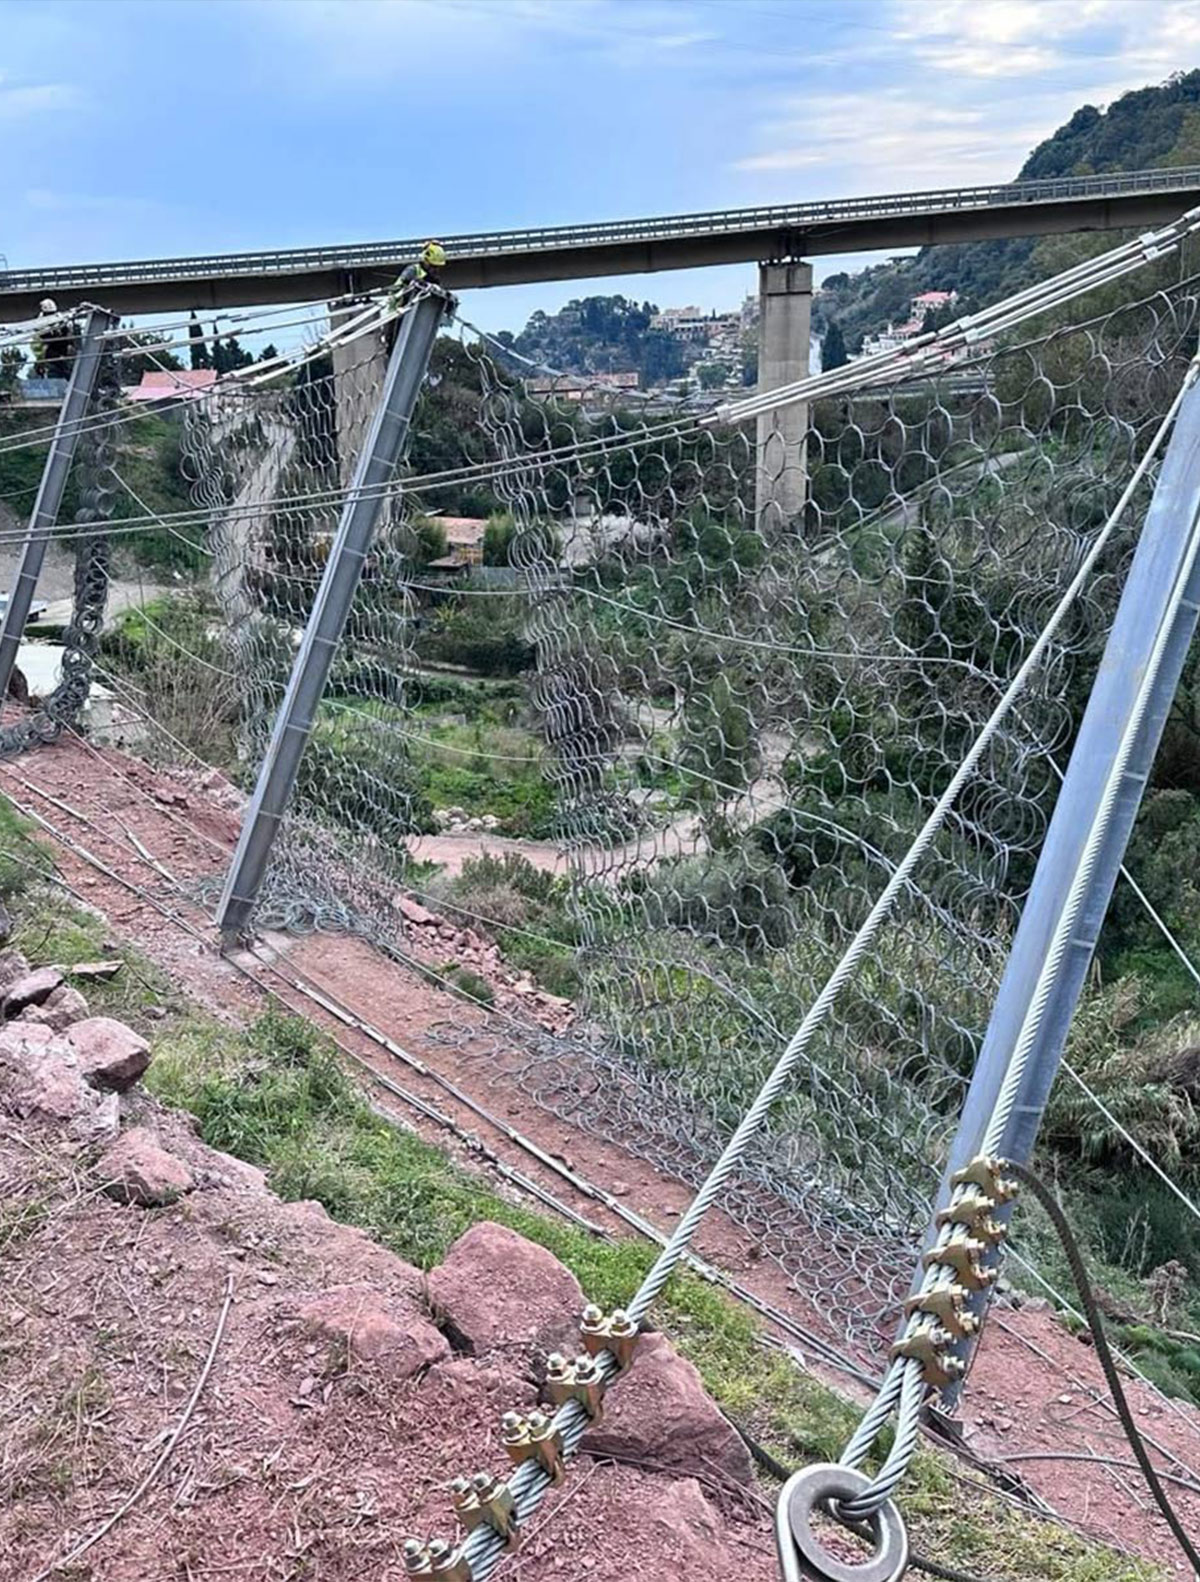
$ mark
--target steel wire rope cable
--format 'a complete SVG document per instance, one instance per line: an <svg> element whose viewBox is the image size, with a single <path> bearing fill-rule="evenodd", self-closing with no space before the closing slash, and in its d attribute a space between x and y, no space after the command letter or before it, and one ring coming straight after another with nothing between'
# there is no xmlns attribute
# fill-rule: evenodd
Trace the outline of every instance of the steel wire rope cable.
<svg viewBox="0 0 1200 1582"><path fill-rule="evenodd" d="M490 1166L551 1208L593 1233L605 1235L601 1229L580 1218L571 1208L510 1167L480 1145L474 1134L465 1132L447 1115L381 1073L335 1036L334 1041L342 1052L385 1091L400 1099L426 1118L451 1131L476 1152L482 1152ZM798 1326L785 1314L756 1298L752 1292L717 1269L693 1257L688 1261L700 1276L722 1285L734 1296L786 1330L790 1328L828 1364L851 1374L865 1383L870 1382L852 1364L835 1352L831 1352L820 1338ZM465 1096L470 1108L482 1118L489 1120L504 1135L525 1146L532 1156L546 1163L588 1196L602 1203L649 1239L661 1243L664 1238L661 1232L615 1200L552 1159L544 1159L542 1151ZM142 886L134 884L42 820L30 809L24 807L23 812L44 825L53 836L89 864L117 881L200 943L206 943L203 935L180 913L166 908ZM347 1013L347 1019L369 1038L403 1057L403 1053L366 1024L359 1022ZM303 991L303 986L279 971L271 962L259 956L259 961L266 971L291 987ZM60 885L83 904L86 899L59 875L52 875L36 870L42 878ZM417 1070L431 1075L455 1097L457 1089L410 1056L409 1062ZM213 844L211 837L204 836L172 809L160 809L156 809ZM262 983L242 964L227 958L235 969L260 988ZM122 772L117 773L149 802L149 794ZM98 833L102 833L90 818L83 816L83 821ZM82 737L77 739L95 756L99 756ZM1180 1479L1181 1485L1191 1488L1200 1486ZM376 1111L390 1123L392 1118L384 1111ZM149 861L144 852L137 852L143 862ZM1062 1524L1062 1518L1051 1515L1050 1519ZM46 795L40 788L30 786L39 794ZM287 1009L292 1008L286 1000L280 1001ZM313 996L321 1004L324 996ZM1017 1502L1021 1509L1027 1508L1022 1502Z"/></svg>
<svg viewBox="0 0 1200 1582"><path fill-rule="evenodd" d="M1109 826L1126 771L1176 619L1200 551L1200 507L1190 524L1188 545L1155 640L1153 650L1107 779L1096 817L1088 836L1020 1029L980 1150L987 1157L999 1153L1023 1075L1040 1030L1044 1014L1085 898L1088 884ZM861 1465L898 1397L896 1440L869 1488L843 1506L844 1515L866 1519L888 1500L910 1464L916 1446L917 1426L924 1399L923 1367L918 1359L904 1358L894 1362L882 1390L844 1451L841 1463L854 1469ZM932 1291L947 1282L948 1270L935 1262L928 1270L920 1290ZM906 1333L912 1334L928 1321L920 1314L913 1314ZM934 1249L951 1239L955 1227L947 1222ZM951 1210L961 1190L950 1201Z"/></svg>
<svg viewBox="0 0 1200 1582"><path fill-rule="evenodd" d="M139 795L140 795L148 802L150 801L149 794L127 775L117 768L117 772L120 777L128 782ZM171 810L167 810L169 817L191 832L193 829L189 822L183 819ZM212 845L216 849L224 854L224 848L220 847L219 843L212 840L211 837L204 836L208 844ZM498 1124L506 1134L511 1135L511 1128L508 1128L504 1122L496 1123L493 1117L488 1117L494 1124ZM98 758L100 755L95 752L95 749L90 747L90 745L80 739L81 745L85 746L92 755ZM661 1233L646 1232L644 1225L637 1227L642 1229L644 1233L651 1233L655 1239L661 1240ZM106 764L109 768L116 768L108 760L104 760ZM370 1029L364 1029L369 1035L374 1031ZM729 1285L728 1278L720 1282ZM615 1205L620 1212L622 1205ZM142 853L143 860L147 860L144 853ZM752 1301L752 1305L758 1305L761 1311L761 1304L754 1304ZM299 987L299 986L293 982L293 987ZM601 1195L602 1200L607 1195ZM735 1288L734 1295L738 1294ZM281 975L276 971L277 977ZM777 1317L780 1315L767 1315ZM614 1206L610 1201L609 1206ZM628 1213L624 1217L629 1218ZM270 965L265 963L263 965Z"/></svg>
<svg viewBox="0 0 1200 1582"><path fill-rule="evenodd" d="M1101 286L1176 248L1181 240L1200 227L1200 210L1195 210L1165 228L1077 266L977 314L914 342L906 352L889 352L848 365L850 370L818 375L757 397L715 409L708 417L696 417L678 428L679 438L712 423L735 424L759 413L766 412L798 400L809 401L879 381L901 371L910 375L918 359L935 362L944 358L947 346L966 346L1000 329L1012 327ZM656 428L648 426L641 435L620 434L540 453L502 466L488 462L376 486L383 497L403 489L422 489L512 474L527 474L530 469L596 449L624 448L667 436L660 430L678 425L669 422ZM198 513L174 513L172 520L196 519ZM334 497L348 498L353 491L336 491Z"/></svg>
<svg viewBox="0 0 1200 1582"><path fill-rule="evenodd" d="M973 315L962 317L941 330L920 336L900 351L884 351L827 374L816 375L718 407L707 423L737 423L799 401L809 401L876 382L902 367L908 370L944 360L948 351L967 346L1032 318L1142 267L1146 263L1176 249L1181 242L1200 228L1200 209L1192 209L1167 226L1075 266L1046 281L1039 282Z"/></svg>
<svg viewBox="0 0 1200 1582"><path fill-rule="evenodd" d="M1120 498L1000 700L978 734L919 832L740 1123L656 1262L625 1310L632 1323L640 1322L688 1248L693 1235L764 1120L814 1036L894 906L894 902L945 821L960 791L972 776L990 742L1049 648L1051 641L1087 581L1171 426L1184 398L1198 377L1195 360ZM528 1460L519 1466L510 1483L518 1520L523 1522L540 1504L551 1478L537 1463ZM498 1534L477 1527L468 1535L463 1553L475 1582L484 1582L500 1561L504 1545ZM552 1421L567 1455L574 1453L589 1421L583 1408L573 1400L559 1409ZM870 1408L863 1425L888 1416L894 1399L881 1396L887 1406ZM601 1364L606 1382L616 1367L609 1353L602 1353ZM917 1420L914 1436L919 1432L919 1412L911 1409L904 1415ZM917 1392L909 1385L906 1398L919 1405ZM895 1393L902 1393L903 1377L894 1384Z"/></svg>
<svg viewBox="0 0 1200 1582"><path fill-rule="evenodd" d="M661 1245L666 1237L649 1222L548 1155L434 1071L339 1005L336 996L311 991L256 952L257 960L270 975L311 999L421 1074L428 1076L485 1121L588 1197L599 1202L648 1239ZM605 1239L608 1234L493 1153L473 1133L465 1132L450 1116L390 1079L335 1036L334 1041L343 1054L381 1088L464 1142L504 1178L573 1223ZM858 1368L819 1337L718 1268L690 1255L688 1264L702 1278L725 1287L733 1297L799 1339L827 1364L868 1384L872 1383ZM132 883L49 825L53 837L149 904L199 943L206 943L203 935L178 911L166 908L143 887ZM213 845L219 845L174 810L155 806L156 810ZM149 793L106 758L102 761L149 803ZM234 968L261 989L261 981L243 965L227 957ZM42 875L63 886L81 902L85 899L58 875ZM73 815L106 839L90 817L71 809ZM83 738L76 738L94 757L101 757ZM144 850L136 851L140 860L156 867ZM384 1111L376 1110L390 1125L393 1118ZM44 824L30 808L22 810ZM48 794L31 784L30 789L44 796ZM286 1009L293 1008L275 992Z"/></svg>
<svg viewBox="0 0 1200 1582"><path fill-rule="evenodd" d="M319 357L345 340L353 340L368 332L403 316L406 308L397 314L373 313L369 319L351 321L305 349L302 357L292 359L281 357L268 364L253 364L249 369L233 370L223 377L227 383L221 389L245 384L252 378L257 383L298 368ZM0 455L48 443L54 436L57 425L46 425L39 429L28 430L19 436L9 436L7 442L0 440ZM188 393L173 401L160 404L158 410L160 415L176 411L198 400L208 400L209 391L198 396L193 388L186 386ZM135 408L117 422L124 423L137 421L145 415ZM88 432L91 425L85 417L72 431L81 434ZM129 355L144 355L147 348L134 348ZM175 371L163 369L167 374Z"/></svg>
<svg viewBox="0 0 1200 1582"><path fill-rule="evenodd" d="M1094 1341L1096 1352L1125 1434L1146 1484L1160 1512L1196 1575L1200 1577L1200 1552L1183 1528L1150 1458L1128 1402L1115 1361L1110 1350L1103 1321L1081 1252L1058 1198L1032 1169L1020 1162L1004 1159L1003 1168L1030 1189L1050 1218L1061 1243L1080 1297Z"/></svg>

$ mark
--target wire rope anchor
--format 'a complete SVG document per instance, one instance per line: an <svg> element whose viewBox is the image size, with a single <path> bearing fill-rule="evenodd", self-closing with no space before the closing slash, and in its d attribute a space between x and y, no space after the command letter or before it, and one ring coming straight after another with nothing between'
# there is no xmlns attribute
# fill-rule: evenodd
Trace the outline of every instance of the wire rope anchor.
<svg viewBox="0 0 1200 1582"><path fill-rule="evenodd" d="M899 1582L908 1566L908 1539L904 1523L894 1502L888 1499L864 1522L852 1528L872 1542L872 1554L864 1560L847 1561L830 1554L814 1528L813 1519L818 1513L835 1516L838 1505L863 1495L870 1487L870 1477L854 1469L830 1463L819 1463L794 1472L781 1489L776 1508L776 1540L783 1582Z"/></svg>
<svg viewBox="0 0 1200 1582"><path fill-rule="evenodd" d="M462 1477L456 1478L451 1485L451 1495L455 1513L464 1530L469 1533L479 1526L490 1526L504 1541L507 1549L516 1550L519 1540L515 1503L508 1486L485 1471L479 1471L469 1480Z"/></svg>
<svg viewBox="0 0 1200 1582"><path fill-rule="evenodd" d="M566 1477L562 1439L549 1418L540 1411L532 1412L528 1418L515 1411L506 1413L502 1421L502 1444L510 1459L517 1465L529 1460L537 1460L554 1484L561 1484Z"/></svg>
<svg viewBox="0 0 1200 1582"><path fill-rule="evenodd" d="M605 1383L594 1357L587 1353L570 1362L559 1353L552 1353L547 1362L546 1395L555 1406L560 1406L569 1400L575 1400L582 1406L593 1424L601 1422Z"/></svg>

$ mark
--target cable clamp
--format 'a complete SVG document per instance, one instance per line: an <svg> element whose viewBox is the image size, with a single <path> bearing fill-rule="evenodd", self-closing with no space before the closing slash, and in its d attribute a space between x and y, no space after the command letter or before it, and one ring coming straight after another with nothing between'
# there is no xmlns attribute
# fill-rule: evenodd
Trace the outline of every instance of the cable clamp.
<svg viewBox="0 0 1200 1582"><path fill-rule="evenodd" d="M934 1324L916 1330L893 1345L890 1355L893 1360L900 1358L919 1361L922 1365L922 1375L925 1383L939 1388L961 1378L965 1372L965 1364L961 1358L946 1355L955 1338L948 1329Z"/></svg>
<svg viewBox="0 0 1200 1582"><path fill-rule="evenodd" d="M437 1539L425 1542L411 1537L404 1544L402 1553L405 1576L415 1578L436 1579L440 1582L472 1582L472 1572L462 1549L455 1549L443 1540Z"/></svg>
<svg viewBox="0 0 1200 1582"><path fill-rule="evenodd" d="M905 1303L905 1311L909 1316L918 1313L934 1318L956 1340L965 1339L977 1332L980 1326L977 1316L967 1310L968 1291L960 1285L954 1284L911 1296Z"/></svg>
<svg viewBox="0 0 1200 1582"><path fill-rule="evenodd" d="M639 1334L637 1325L622 1309L615 1309L611 1315L604 1315L600 1307L590 1303L583 1312L581 1323L581 1338L585 1351L594 1358L604 1351L610 1352L615 1359L618 1371L624 1372L631 1366Z"/></svg>
<svg viewBox="0 0 1200 1582"><path fill-rule="evenodd" d="M951 1187L976 1186L998 1205L1014 1200L1019 1195L1019 1187L1016 1181L1003 1176L1003 1165L1000 1160L984 1155L977 1155L962 1168L950 1176Z"/></svg>
<svg viewBox="0 0 1200 1582"><path fill-rule="evenodd" d="M992 1245L1006 1236L1005 1227L990 1216L996 1204L993 1198L979 1193L967 1192L952 1201L948 1207L939 1211L935 1217L935 1224L940 1227L961 1225L977 1238Z"/></svg>
<svg viewBox="0 0 1200 1582"><path fill-rule="evenodd" d="M601 1422L605 1383L594 1356L585 1354L570 1362L558 1352L547 1358L546 1392L548 1399L557 1407L569 1400L575 1400L582 1406L593 1424Z"/></svg>
<svg viewBox="0 0 1200 1582"><path fill-rule="evenodd" d="M515 1503L507 1484L499 1481L486 1471L480 1471L469 1480L459 1476L451 1485L451 1494L455 1513L464 1530L469 1533L479 1526L488 1525L503 1539L507 1548L513 1550L517 1548L519 1540Z"/></svg>
<svg viewBox="0 0 1200 1582"><path fill-rule="evenodd" d="M506 1413L502 1421L502 1443L510 1459L516 1465L536 1459L554 1484L561 1484L565 1478L564 1452L561 1436L543 1412L535 1411L527 1418L517 1412Z"/></svg>
<svg viewBox="0 0 1200 1582"><path fill-rule="evenodd" d="M942 1246L929 1249L923 1256L922 1262L925 1269L940 1265L954 1270L959 1284L971 1292L985 1289L993 1283L996 1277L996 1270L983 1267L981 1260L988 1246L982 1241L963 1234L953 1237Z"/></svg>

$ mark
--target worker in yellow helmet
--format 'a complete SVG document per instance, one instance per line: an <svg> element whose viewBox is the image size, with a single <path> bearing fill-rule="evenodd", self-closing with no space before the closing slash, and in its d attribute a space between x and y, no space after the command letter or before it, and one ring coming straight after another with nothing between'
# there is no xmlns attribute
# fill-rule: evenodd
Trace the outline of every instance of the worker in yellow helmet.
<svg viewBox="0 0 1200 1582"><path fill-rule="evenodd" d="M397 312L425 285L441 285L442 272L448 260L444 246L439 241L429 241L424 245L418 258L402 272L389 295L388 304L389 312Z"/></svg>

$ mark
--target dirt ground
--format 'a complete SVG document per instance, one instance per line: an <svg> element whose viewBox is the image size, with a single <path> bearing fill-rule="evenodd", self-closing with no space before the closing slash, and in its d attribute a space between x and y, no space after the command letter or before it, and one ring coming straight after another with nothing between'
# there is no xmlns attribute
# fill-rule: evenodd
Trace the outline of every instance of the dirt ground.
<svg viewBox="0 0 1200 1582"><path fill-rule="evenodd" d="M211 928L197 912L179 912L177 881L220 871L237 837L237 814L218 783L168 777L131 758L71 740L0 767L0 790L47 821L43 832L58 839L62 874L128 938L180 982L182 992L219 1015L241 1018L256 1014L269 991L324 1026L355 1056L485 1145L490 1156L596 1224L629 1233L617 1210L629 1211L668 1233L691 1193L622 1149L572 1128L522 1096L499 1068L482 1084L479 1063L435 1035L440 1024L470 1022L468 1008L359 940L321 936L271 943L271 950L240 958L241 969L218 956ZM1093 1351L1036 1303L994 1310L962 1406L962 1434L968 1449L1014 1475L1064 1517L1096 1537L1151 1558L1183 1577L1168 1534L1136 1478ZM820 1338L840 1341L837 1318L790 1284L776 1265L729 1220L714 1214L700 1238L699 1251ZM1178 1477L1200 1484L1200 1412L1132 1380L1130 1396L1160 1467ZM1176 1486L1172 1491L1185 1526L1200 1533L1200 1494ZM415 1126L445 1147L449 1128L425 1117ZM383 1036L392 1050L344 1021L347 1013ZM321 1007L322 994L342 1012L342 1019Z"/></svg>

